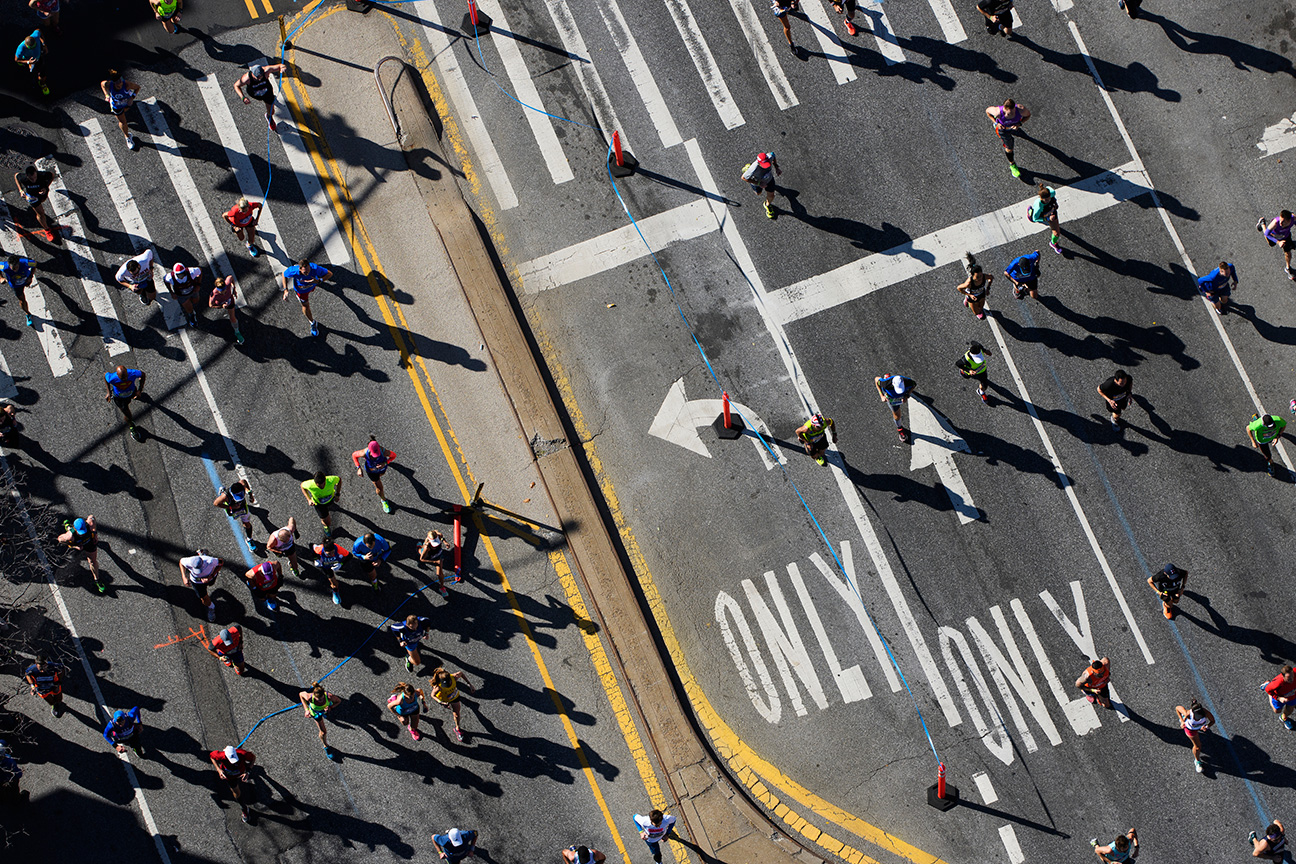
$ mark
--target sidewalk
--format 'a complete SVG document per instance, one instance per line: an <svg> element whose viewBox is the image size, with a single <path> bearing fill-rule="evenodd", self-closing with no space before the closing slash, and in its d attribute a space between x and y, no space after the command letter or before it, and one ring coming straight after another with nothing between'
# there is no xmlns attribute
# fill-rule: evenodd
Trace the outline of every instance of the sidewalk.
<svg viewBox="0 0 1296 864"><path fill-rule="evenodd" d="M685 842L702 860L751 864L818 864L819 859L790 840L726 777L680 701L598 504L525 331L457 183L458 162L437 137L442 124L426 94L438 85L420 77L402 37L385 13L353 14L338 6L322 12L294 36L289 62L304 64L299 80L343 173L371 248L387 272L369 274L371 284L393 290L406 316L399 322L428 363L410 376L426 375L437 393L432 397L453 428L476 432L470 440L453 441L486 485L484 497L502 507L552 525L565 526L566 547L592 616L610 645L613 669L632 701L629 712L646 737L652 760L660 766ZM383 65L383 86L401 133L398 144L371 70L387 54L403 60Z"/></svg>

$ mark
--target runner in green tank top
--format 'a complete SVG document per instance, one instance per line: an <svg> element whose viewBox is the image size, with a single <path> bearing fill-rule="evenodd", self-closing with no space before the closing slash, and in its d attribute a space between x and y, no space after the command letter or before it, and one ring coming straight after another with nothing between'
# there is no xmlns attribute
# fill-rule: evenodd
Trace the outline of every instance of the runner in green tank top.
<svg viewBox="0 0 1296 864"><path fill-rule="evenodd" d="M327 533L331 533L331 510L337 503L340 498L341 484L341 478L336 475L327 475L322 471L317 471L312 478L300 484L304 497L313 506Z"/></svg>
<svg viewBox="0 0 1296 864"><path fill-rule="evenodd" d="M165 30L170 34L175 34L180 17L180 12L183 7L183 0L148 0L156 18L160 21Z"/></svg>
<svg viewBox="0 0 1296 864"><path fill-rule="evenodd" d="M1252 415L1252 419L1246 428L1253 447L1259 449L1266 461L1268 473L1273 476L1275 471L1270 444L1279 439L1288 422L1279 415L1271 414L1266 414L1261 416Z"/></svg>

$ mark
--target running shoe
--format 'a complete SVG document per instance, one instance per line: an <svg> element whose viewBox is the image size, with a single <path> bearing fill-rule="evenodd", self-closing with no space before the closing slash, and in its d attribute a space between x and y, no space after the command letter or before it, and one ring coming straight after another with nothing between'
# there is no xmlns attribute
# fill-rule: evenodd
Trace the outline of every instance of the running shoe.
<svg viewBox="0 0 1296 864"><path fill-rule="evenodd" d="M1269 462L1267 466L1267 471L1268 475L1272 477L1275 476L1275 466L1273 462ZM1292 729L1293 727L1290 722L1291 721L1287 721L1287 728Z"/></svg>
<svg viewBox="0 0 1296 864"><path fill-rule="evenodd" d="M142 305L148 306L151 302L149 298L142 292L137 295Z"/></svg>
<svg viewBox="0 0 1296 864"><path fill-rule="evenodd" d="M210 623L214 623L216 619L216 612L214 606L209 606L207 609L207 618Z"/></svg>
<svg viewBox="0 0 1296 864"><path fill-rule="evenodd" d="M40 88L42 95L48 96L50 92L49 87L42 83L40 86Z"/></svg>
<svg viewBox="0 0 1296 864"><path fill-rule="evenodd" d="M336 605L340 605L340 597L337 591L332 591L332 602Z"/></svg>
<svg viewBox="0 0 1296 864"><path fill-rule="evenodd" d="M266 604L268 610L272 612L277 611L278 605L271 601L267 601Z"/></svg>
<svg viewBox="0 0 1296 864"><path fill-rule="evenodd" d="M1021 178L1021 171L1019 167L1014 163L1010 163L1010 171L1013 177L1017 178Z"/></svg>
<svg viewBox="0 0 1296 864"><path fill-rule="evenodd" d="M277 124L271 115L267 115L266 118L268 127L271 132L277 132Z"/></svg>
<svg viewBox="0 0 1296 864"><path fill-rule="evenodd" d="M1265 221L1263 217L1257 221L1256 226L1256 231L1263 233L1265 226Z"/></svg>
<svg viewBox="0 0 1296 864"><path fill-rule="evenodd" d="M853 37L857 35L857 28L851 21L847 20L844 23L847 31L849 35Z"/></svg>
<svg viewBox="0 0 1296 864"><path fill-rule="evenodd" d="M374 580L371 584L372 587L375 592L380 591L380 587L378 581Z"/></svg>
<svg viewBox="0 0 1296 864"><path fill-rule="evenodd" d="M245 809L241 811L241 819L244 824L248 824L250 819L249 812Z"/></svg>
<svg viewBox="0 0 1296 864"><path fill-rule="evenodd" d="M310 327L310 335L314 337L318 337L320 332L318 323L312 320Z"/></svg>
<svg viewBox="0 0 1296 864"><path fill-rule="evenodd" d="M96 580L95 585L98 593L103 594L106 592L106 586L103 582Z"/></svg>
<svg viewBox="0 0 1296 864"><path fill-rule="evenodd" d="M33 320L30 314L25 313L25 320L26 326L30 327L33 326Z"/></svg>
<svg viewBox="0 0 1296 864"><path fill-rule="evenodd" d="M133 151L138 148L138 143L135 137L132 135L127 137L126 145L129 150Z"/></svg>
<svg viewBox="0 0 1296 864"><path fill-rule="evenodd" d="M245 542L249 550L250 551L255 552L255 543L251 537L245 537Z"/></svg>
<svg viewBox="0 0 1296 864"><path fill-rule="evenodd" d="M900 439L903 443L908 440L908 435L907 430L900 426L897 430Z"/></svg>
<svg viewBox="0 0 1296 864"><path fill-rule="evenodd" d="M417 741L421 740L422 735L418 730L411 727L409 730L411 736L413 740Z"/></svg>
<svg viewBox="0 0 1296 864"><path fill-rule="evenodd" d="M462 742L463 740L463 734L460 728L456 727L454 730L457 739Z"/></svg>
<svg viewBox="0 0 1296 864"><path fill-rule="evenodd" d="M382 502L382 507L385 513L389 514L392 513L393 508L389 501L383 498Z"/></svg>
<svg viewBox="0 0 1296 864"><path fill-rule="evenodd" d="M438 585L438 590L442 597L448 599L449 595L448 589L446 589L444 585Z"/></svg>
<svg viewBox="0 0 1296 864"><path fill-rule="evenodd" d="M1168 620L1173 619L1174 615L1174 607L1163 607L1163 611L1164 617Z"/></svg>
<svg viewBox="0 0 1296 864"><path fill-rule="evenodd" d="M56 235L52 232L45 230L40 231L44 236L47 241L52 242L56 242Z"/></svg>
<svg viewBox="0 0 1296 864"><path fill-rule="evenodd" d="M977 391L980 398L985 404L989 404L988 392L983 391Z"/></svg>
<svg viewBox="0 0 1296 864"><path fill-rule="evenodd" d="M145 758L145 752L143 748L138 746L132 748L137 757L141 758Z"/></svg>
<svg viewBox="0 0 1296 864"><path fill-rule="evenodd" d="M823 456L815 457L815 461L821 466L826 466L826 461Z"/></svg>
<svg viewBox="0 0 1296 864"><path fill-rule="evenodd" d="M234 333L236 342L237 344L241 345L245 343L245 338L241 331L236 329Z"/></svg>
<svg viewBox="0 0 1296 864"><path fill-rule="evenodd" d="M1296 724L1290 719L1284 719L1283 724L1287 730L1292 731L1296 731Z"/></svg>
<svg viewBox="0 0 1296 864"><path fill-rule="evenodd" d="M976 318L979 320L984 320L986 316L986 312L976 313Z"/></svg>
<svg viewBox="0 0 1296 864"><path fill-rule="evenodd" d="M247 249L250 255L255 258L259 256L260 252L259 248L252 243L247 244Z"/></svg>
<svg viewBox="0 0 1296 864"><path fill-rule="evenodd" d="M1117 420L1111 420L1111 425L1114 430L1120 430L1120 422Z"/></svg>
<svg viewBox="0 0 1296 864"><path fill-rule="evenodd" d="M1062 254L1062 248L1056 243L1050 240L1049 245L1056 254Z"/></svg>
<svg viewBox="0 0 1296 864"><path fill-rule="evenodd" d="M1195 760L1195 772L1201 774L1204 770L1204 766L1202 760Z"/></svg>
<svg viewBox="0 0 1296 864"><path fill-rule="evenodd" d="M129 434L136 442L140 442L143 439L137 427L133 424L128 427Z"/></svg>
<svg viewBox="0 0 1296 864"><path fill-rule="evenodd" d="M1256 831L1251 831L1248 836L1248 841L1254 841L1258 839L1258 835Z"/></svg>
<svg viewBox="0 0 1296 864"><path fill-rule="evenodd" d="M407 657L404 662L404 666L408 672L413 673L415 669L413 662Z"/></svg>
<svg viewBox="0 0 1296 864"><path fill-rule="evenodd" d="M776 214L774 209L770 203L766 201L764 208L766 214L768 218L772 219L776 218Z"/></svg>

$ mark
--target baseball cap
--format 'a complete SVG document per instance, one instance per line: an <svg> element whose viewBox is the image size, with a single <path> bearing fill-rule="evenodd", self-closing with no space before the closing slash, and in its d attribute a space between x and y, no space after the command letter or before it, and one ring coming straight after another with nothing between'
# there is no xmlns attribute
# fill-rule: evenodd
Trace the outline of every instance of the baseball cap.
<svg viewBox="0 0 1296 864"><path fill-rule="evenodd" d="M773 157L773 153L765 153L763 152L758 154L757 159L757 163L763 168L769 168L771 165L771 161Z"/></svg>
<svg viewBox="0 0 1296 864"><path fill-rule="evenodd" d="M447 833L452 844L459 845L462 843L462 834L459 828L452 828Z"/></svg>
<svg viewBox="0 0 1296 864"><path fill-rule="evenodd" d="M127 715L124 710L118 709L114 713L112 718L114 722L122 721Z"/></svg>
<svg viewBox="0 0 1296 864"><path fill-rule="evenodd" d="M174 275L180 275L185 274L187 270L186 266L182 263L179 262L174 265L173 270Z"/></svg>
<svg viewBox="0 0 1296 864"><path fill-rule="evenodd" d="M371 440L368 446L367 451L370 456L376 458L382 455L382 448L376 440Z"/></svg>
<svg viewBox="0 0 1296 864"><path fill-rule="evenodd" d="M219 636L220 639L228 643L231 639L231 633L229 628L225 628L220 631Z"/></svg>
<svg viewBox="0 0 1296 864"><path fill-rule="evenodd" d="M1163 567L1163 572L1168 575L1172 575L1176 569L1172 563L1168 563Z"/></svg>
<svg viewBox="0 0 1296 864"><path fill-rule="evenodd" d="M240 761L238 753L235 747L231 745L226 747L224 750L224 754L229 762L232 764L236 763Z"/></svg>
<svg viewBox="0 0 1296 864"><path fill-rule="evenodd" d="M85 520L81 518L77 518L73 523L73 527L76 532L81 533L85 532L87 527Z"/></svg>
<svg viewBox="0 0 1296 864"><path fill-rule="evenodd" d="M250 72L252 76L258 78L262 77L264 73L264 67L258 64L250 67Z"/></svg>
<svg viewBox="0 0 1296 864"><path fill-rule="evenodd" d="M903 377L899 375L895 375L891 378L890 383L893 389L897 394L901 394L905 392L907 388Z"/></svg>

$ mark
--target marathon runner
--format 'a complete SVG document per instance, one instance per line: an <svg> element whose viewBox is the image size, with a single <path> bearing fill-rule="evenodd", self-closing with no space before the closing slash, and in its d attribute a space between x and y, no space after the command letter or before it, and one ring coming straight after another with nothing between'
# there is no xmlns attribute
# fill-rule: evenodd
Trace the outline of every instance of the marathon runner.
<svg viewBox="0 0 1296 864"><path fill-rule="evenodd" d="M875 378L875 386L882 401L887 404L891 411L898 435L902 442L908 441L908 432L902 424L901 412L904 402L910 398L915 384L913 380L901 375L887 374Z"/></svg>
<svg viewBox="0 0 1296 864"><path fill-rule="evenodd" d="M1293 709L1296 705L1296 673L1291 665L1284 665L1277 676L1263 686L1264 691L1269 698L1273 711L1278 714L1286 729L1290 731L1296 730L1296 724L1290 718Z"/></svg>
<svg viewBox="0 0 1296 864"><path fill-rule="evenodd" d="M1110 698L1109 682L1110 678L1110 662L1108 658L1104 657L1092 661L1074 684L1086 694L1086 699L1090 702L1096 702L1103 707L1109 709L1113 708Z"/></svg>
<svg viewBox="0 0 1296 864"><path fill-rule="evenodd" d="M1211 727L1215 722L1215 718L1211 712L1203 707L1197 699L1192 699L1188 708L1181 706L1175 706L1175 712L1182 729L1191 742L1192 751L1196 773L1203 773L1205 756L1201 746L1201 733Z"/></svg>
<svg viewBox="0 0 1296 864"><path fill-rule="evenodd" d="M993 275L984 273L982 267L976 263L972 255L968 252L967 259L967 268L968 276L966 280L958 285L957 289L964 297L963 304L972 311L979 320L984 320L986 316L984 309L993 280Z"/></svg>
<svg viewBox="0 0 1296 864"><path fill-rule="evenodd" d="M240 241L244 242L250 255L255 258L261 253L255 244L256 231L263 204L259 202L251 202L245 197L240 197L230 209L224 213L224 217Z"/></svg>
<svg viewBox="0 0 1296 864"><path fill-rule="evenodd" d="M379 567L391 553L391 545L385 538L373 532L368 532L355 540L352 546L351 552L354 558L365 563L367 575L374 590L378 592Z"/></svg>
<svg viewBox="0 0 1296 864"><path fill-rule="evenodd" d="M295 542L299 537L294 517L290 517L287 525L270 534L266 542L267 552L272 552L277 556L288 560L290 569L294 576L300 577L300 569Z"/></svg>
<svg viewBox="0 0 1296 864"><path fill-rule="evenodd" d="M63 226L51 223L45 211L45 204L55 177L52 172L40 170L33 164L26 167L24 171L15 173L14 178L19 192L32 211L47 241L58 243Z"/></svg>
<svg viewBox="0 0 1296 864"><path fill-rule="evenodd" d="M409 730L411 737L416 741L420 740L422 736L418 729L418 725L420 718L420 708L427 711L426 697L422 690L416 688L406 682L400 682L392 691L387 700L387 706L390 711L397 716L398 722Z"/></svg>
<svg viewBox="0 0 1296 864"><path fill-rule="evenodd" d="M452 554L452 546L438 530L433 529L428 532L419 550L419 563L424 564L434 564L438 584L438 590L442 597L448 599L449 593L446 587L443 572L443 567L448 564L447 557ZM456 569L453 582L461 582L462 578Z"/></svg>
<svg viewBox="0 0 1296 864"><path fill-rule="evenodd" d="M377 442L375 437L371 436L369 443L365 449L354 451L352 457L357 476L367 472L369 478L373 483L384 512L390 514L392 510L392 506L385 496L382 478L396 458L395 452L383 448Z"/></svg>
<svg viewBox="0 0 1296 864"><path fill-rule="evenodd" d="M213 556L204 548L199 548L195 555L179 559L179 565L183 585L192 588L200 601L206 608L208 622L214 622L216 617L214 601L209 596L208 589L215 581L221 569L227 566L223 560Z"/></svg>
<svg viewBox="0 0 1296 864"><path fill-rule="evenodd" d="M432 697L440 704L450 709L454 720L454 730L457 740L464 741L460 723L461 707L458 687L461 683L468 688L470 692L475 693L475 688L462 672L451 673L443 667L437 667L433 672L429 681Z"/></svg>
<svg viewBox="0 0 1296 864"><path fill-rule="evenodd" d="M21 41L17 47L14 57L16 62L26 66L29 72L34 75L37 89L45 96L49 95L50 91L43 74L43 62L47 52L41 30L37 29Z"/></svg>
<svg viewBox="0 0 1296 864"><path fill-rule="evenodd" d="M133 151L137 149L138 143L130 131L126 117L126 112L133 103L140 88L136 83L126 80L118 70L110 70L106 79L101 82L101 89L108 103L110 111L115 115L120 130L125 138L128 149Z"/></svg>
<svg viewBox="0 0 1296 864"><path fill-rule="evenodd" d="M149 305L157 295L153 277L152 266L154 259L154 251L150 248L136 256L125 261L117 271L115 277L118 284L135 293L143 305Z"/></svg>
<svg viewBox="0 0 1296 864"><path fill-rule="evenodd" d="M441 860L451 864L458 864L464 859L475 855L475 851L479 836L478 831L465 829L451 828L444 834L435 834L432 839Z"/></svg>
<svg viewBox="0 0 1296 864"><path fill-rule="evenodd" d="M334 752L328 744L325 721L328 713L342 701L340 697L326 691L322 684L315 682L310 690L299 691L299 699L304 709L305 715L314 721L318 729L318 736L323 744L326 756L331 759L335 758Z"/></svg>
<svg viewBox="0 0 1296 864"><path fill-rule="evenodd" d="M429 618L412 615L408 615L403 622L395 622L390 625L390 629L397 637L401 648L405 650L407 657L404 662L405 668L410 672L414 672L422 666L421 654L422 640L428 633Z"/></svg>
<svg viewBox="0 0 1296 864"><path fill-rule="evenodd" d="M287 300L291 291L296 297L301 305L303 313L310 323L310 332L312 336L319 336L319 326L313 315L310 304L310 295L321 282L331 278L333 272L323 267L312 263L304 257L297 264L285 269L281 278L283 289L283 299Z"/></svg>
<svg viewBox="0 0 1296 864"><path fill-rule="evenodd" d="M315 566L324 572L332 592L332 602L336 605L340 605L339 585L338 578L345 565L345 560L350 554L346 548L338 545L326 534L320 543L312 547L316 557Z"/></svg>
<svg viewBox="0 0 1296 864"><path fill-rule="evenodd" d="M20 307L24 313L26 326L32 326L33 322L25 295L25 291L33 282L37 263L32 259L15 254L10 254L5 261L0 262L0 279L10 286L17 296Z"/></svg>
<svg viewBox="0 0 1296 864"><path fill-rule="evenodd" d="M157 19L169 34L175 34L181 17L180 12L184 6L182 0L148 0Z"/></svg>
<svg viewBox="0 0 1296 864"><path fill-rule="evenodd" d="M243 576L255 603L256 600L263 600L268 610L272 613L277 610L279 601L278 590L282 581L282 565L276 561L263 561L246 571Z"/></svg>
<svg viewBox="0 0 1296 864"><path fill-rule="evenodd" d="M985 404L989 404L987 389L988 383L987 369L988 365L987 357L993 355L978 342L972 341L969 349L955 364L961 376L975 380L977 384L977 394Z"/></svg>
<svg viewBox="0 0 1296 864"><path fill-rule="evenodd" d="M1275 465L1273 461L1270 445L1279 439L1288 422L1282 417L1275 414L1267 414L1259 416L1253 414L1251 421L1247 427L1247 432L1253 447L1259 450L1265 459L1269 476L1275 476Z"/></svg>
<svg viewBox="0 0 1296 864"><path fill-rule="evenodd" d="M1015 178L1021 178L1021 171L1015 161L1014 145L1015 137L1023 134L1023 124L1030 119L1031 113L1025 106L1018 105L1013 99L1007 99L1003 104L988 107L984 112L992 122L1010 166L1010 171Z"/></svg>
<svg viewBox="0 0 1296 864"><path fill-rule="evenodd" d="M113 372L105 374L106 390L105 400L111 399L123 417L132 438L138 442L143 439L135 424L131 410L131 402L142 397L147 375L142 370L130 369L123 365L118 365Z"/></svg>
<svg viewBox="0 0 1296 864"><path fill-rule="evenodd" d="M1188 572L1176 567L1171 563L1167 563L1162 570L1148 578L1147 582L1158 594L1162 600L1164 618L1173 619L1175 611L1175 607L1180 601L1188 576Z"/></svg>
<svg viewBox="0 0 1296 864"><path fill-rule="evenodd" d="M50 23L50 27L55 35L61 35L60 19L61 15L60 0L29 0L27 5L36 12L38 18L42 23L43 30L46 22Z"/></svg>
<svg viewBox="0 0 1296 864"><path fill-rule="evenodd" d="M310 480L305 481L300 484L303 495L315 510L325 529L326 538L331 532L331 511L340 498L341 484L341 478L337 475L327 475L322 471L317 471Z"/></svg>
<svg viewBox="0 0 1296 864"><path fill-rule="evenodd" d="M270 74L281 75L288 70L286 64L274 64L263 66L258 64L250 67L249 71L240 77L234 84L234 90L246 105L253 99L264 102L267 126L272 133L278 130L273 116L273 109L275 97Z"/></svg>
<svg viewBox="0 0 1296 864"><path fill-rule="evenodd" d="M88 515L84 518L77 518L73 521L64 520L63 525L65 532L57 537L57 542L66 544L74 553L74 558L84 557L87 561L97 590L102 594L106 592L106 586L101 577L97 556L97 530L94 515Z"/></svg>
<svg viewBox="0 0 1296 864"><path fill-rule="evenodd" d="M6 401L0 401L0 439L0 443L7 447L14 448L19 447L19 424L17 420L17 411L14 405Z"/></svg>
<svg viewBox="0 0 1296 864"><path fill-rule="evenodd" d="M802 443L808 455L812 456L820 466L827 464L824 455L828 448L828 437L831 432L832 443L837 443L838 439L833 418L824 418L821 413L815 413L812 417L796 430L797 437Z"/></svg>
<svg viewBox="0 0 1296 864"><path fill-rule="evenodd" d="M1028 216L1031 221L1040 224L1048 225L1050 229L1050 235L1049 246L1055 253L1062 254L1063 250L1060 246L1061 235L1058 214L1058 203L1056 197L1056 190L1039 182L1037 197L1029 209Z"/></svg>
<svg viewBox="0 0 1296 864"><path fill-rule="evenodd" d="M1219 261L1219 267L1197 280L1197 285L1199 292L1206 300L1212 304L1218 315L1223 315L1227 305L1230 301L1232 291L1238 287L1237 271L1234 265L1225 261Z"/></svg>
<svg viewBox="0 0 1296 864"><path fill-rule="evenodd" d="M1029 295L1032 299L1039 300L1038 283L1041 271L1039 250L1017 257L1007 266L1004 273L1014 285L1014 295L1016 299L1020 300Z"/></svg>
<svg viewBox="0 0 1296 864"><path fill-rule="evenodd" d="M208 304L211 309L226 309L233 331L236 344L244 344L245 339L239 327L236 311L236 305L235 284L233 276L227 276L222 280L218 280L211 293Z"/></svg>
<svg viewBox="0 0 1296 864"><path fill-rule="evenodd" d="M241 522L246 544L250 551L256 552L249 506L256 504L255 496L248 483L241 479L232 483L221 491L213 502L213 506L224 510L230 518L235 519Z"/></svg>
<svg viewBox="0 0 1296 864"><path fill-rule="evenodd" d="M209 759L217 771L219 777L227 783L232 796L240 808L242 821L247 824L251 818L248 806L243 802L241 791L242 782L246 779L256 761L255 753L227 745L223 750L214 750L209 752Z"/></svg>
<svg viewBox="0 0 1296 864"><path fill-rule="evenodd" d="M1273 220L1268 223L1262 218L1257 222L1256 228L1263 234L1270 247L1279 246L1283 252L1285 264L1284 270L1290 280L1296 281L1296 271L1292 267L1292 252L1296 245L1292 237L1292 228L1296 223L1296 219L1290 211L1283 209Z"/></svg>
<svg viewBox="0 0 1296 864"><path fill-rule="evenodd" d="M236 625L230 625L211 638L209 651L227 667L233 668L236 675L241 676L246 672L244 653L242 649L242 636L241 629Z"/></svg>
<svg viewBox="0 0 1296 864"><path fill-rule="evenodd" d="M141 708L137 706L128 710L116 710L103 731L103 737L118 753L125 753L128 746L137 756L143 758L145 753L140 740L142 728L142 722L140 716Z"/></svg>
<svg viewBox="0 0 1296 864"><path fill-rule="evenodd" d="M61 682L65 667L60 663L49 661L44 654L38 654L34 663L28 666L24 672L24 677L30 686L31 694L42 698L51 708L53 714L56 718L61 717L66 710L63 700L63 693Z"/></svg>
<svg viewBox="0 0 1296 864"><path fill-rule="evenodd" d="M193 304L202 285L203 273L199 267L187 267L181 263L176 263L170 272L164 275L164 283L184 310L186 321L189 327L195 327L197 322L197 314Z"/></svg>

